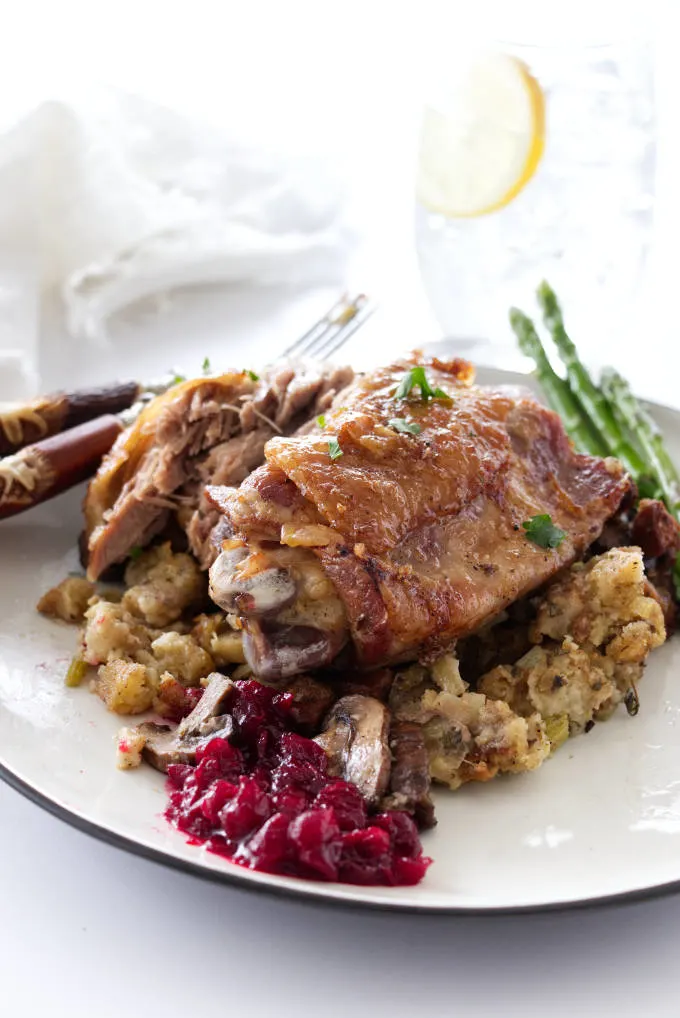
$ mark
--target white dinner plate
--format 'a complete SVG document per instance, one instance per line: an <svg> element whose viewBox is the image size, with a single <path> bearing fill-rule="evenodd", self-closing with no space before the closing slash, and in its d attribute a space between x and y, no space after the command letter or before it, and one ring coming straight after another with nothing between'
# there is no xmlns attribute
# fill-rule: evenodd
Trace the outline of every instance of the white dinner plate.
<svg viewBox="0 0 680 1018"><path fill-rule="evenodd" d="M407 888L376 888L311 882L248 871L190 844L161 817L166 801L163 776L148 767L121 773L114 766L114 736L121 723L86 687L67 689L62 681L76 642L76 629L44 619L34 611L39 595L77 567L76 541L80 526L80 490L0 525L0 775L35 802L83 830L130 851L211 879L328 902L440 912L494 912L578 905L650 895L680 888L680 636L654 652L640 687L640 712L632 718L621 707L612 719L570 742L536 772L468 785L453 794L442 789L435 794L438 826L423 836L424 851L435 860L421 885ZM680 413L655 406L654 412L676 460L680 461ZM526 377L483 369L479 381L528 384Z"/></svg>

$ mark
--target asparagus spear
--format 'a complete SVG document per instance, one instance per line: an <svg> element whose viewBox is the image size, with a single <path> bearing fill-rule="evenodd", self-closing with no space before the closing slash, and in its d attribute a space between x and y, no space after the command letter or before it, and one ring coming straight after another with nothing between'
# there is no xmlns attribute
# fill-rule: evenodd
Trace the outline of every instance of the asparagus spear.
<svg viewBox="0 0 680 1018"><path fill-rule="evenodd" d="M595 385L586 369L580 360L575 345L565 331L562 314L556 296L545 280L537 289L537 299L543 314L543 320L551 335L566 369L571 391L583 408L602 439L609 453L617 457L634 479L648 474L648 469L638 453L621 431L604 395Z"/></svg>
<svg viewBox="0 0 680 1018"><path fill-rule="evenodd" d="M662 434L655 422L634 395L627 381L614 369L609 368L603 372L601 380L602 389L612 408L620 417L636 440L649 463L649 470L658 482L662 496L669 510L680 520L680 476L666 448Z"/></svg>
<svg viewBox="0 0 680 1018"><path fill-rule="evenodd" d="M636 484L640 498L663 499L663 494L659 482L652 471L652 467L645 455L643 447L638 439L638 435L630 427L630 419L626 417L618 403L610 397L610 391L604 386L605 372L612 369L605 369L600 380L600 387L608 401L609 405L621 431L635 448L640 456L646 460L646 474L635 478Z"/></svg>
<svg viewBox="0 0 680 1018"><path fill-rule="evenodd" d="M550 363L531 319L517 308L511 308L509 313L510 323L522 352L534 360L535 366L534 375L540 383L551 408L559 414L569 435L579 451L599 455L606 455L607 449L583 413L567 382L558 376Z"/></svg>

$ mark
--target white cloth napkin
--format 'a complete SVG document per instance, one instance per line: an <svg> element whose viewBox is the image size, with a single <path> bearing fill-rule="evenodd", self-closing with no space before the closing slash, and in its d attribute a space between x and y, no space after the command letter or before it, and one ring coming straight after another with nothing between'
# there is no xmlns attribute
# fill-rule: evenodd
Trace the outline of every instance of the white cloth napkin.
<svg viewBox="0 0 680 1018"><path fill-rule="evenodd" d="M344 218L343 194L328 165L313 159L278 155L246 148L225 135L138 96L107 90L74 100L44 102L0 139L0 401L17 395L18 376L27 377L35 365L40 302L55 287L63 300L70 332L97 341L105 340L107 319L135 302L182 286L232 282L299 286L340 281L352 237Z"/></svg>

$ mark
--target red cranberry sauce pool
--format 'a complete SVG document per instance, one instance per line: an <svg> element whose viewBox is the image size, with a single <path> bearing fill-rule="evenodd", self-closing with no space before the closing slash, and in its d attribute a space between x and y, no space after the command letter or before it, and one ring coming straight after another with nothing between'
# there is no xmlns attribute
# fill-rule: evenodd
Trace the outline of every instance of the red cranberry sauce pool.
<svg viewBox="0 0 680 1018"><path fill-rule="evenodd" d="M196 842L206 843L209 849L251 869L312 879L368 885L411 885L420 882L431 861L423 855L416 825L406 813L391 811L368 816L364 799L354 785L328 776L326 752L313 741L289 730L288 717L293 697L249 680L236 683L228 706L234 722L234 744L216 736L197 754L198 766L172 764L168 770L170 802L165 814L168 820Z"/></svg>

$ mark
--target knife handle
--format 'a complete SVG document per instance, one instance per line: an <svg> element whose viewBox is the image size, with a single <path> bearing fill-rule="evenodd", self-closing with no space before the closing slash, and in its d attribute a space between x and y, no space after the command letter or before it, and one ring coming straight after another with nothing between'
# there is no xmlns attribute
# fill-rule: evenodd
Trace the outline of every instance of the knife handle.
<svg viewBox="0 0 680 1018"><path fill-rule="evenodd" d="M96 388L75 390L70 392L59 392L38 398L25 405L0 413L0 456L6 456L17 452L23 448L105 414L113 414L129 408L137 399L140 393L140 385L135 382L125 382Z"/></svg>
<svg viewBox="0 0 680 1018"><path fill-rule="evenodd" d="M30 445L13 455L0 460L0 520L16 515L67 490L94 474L103 457L110 449L123 428L119 419L110 413Z"/></svg>

